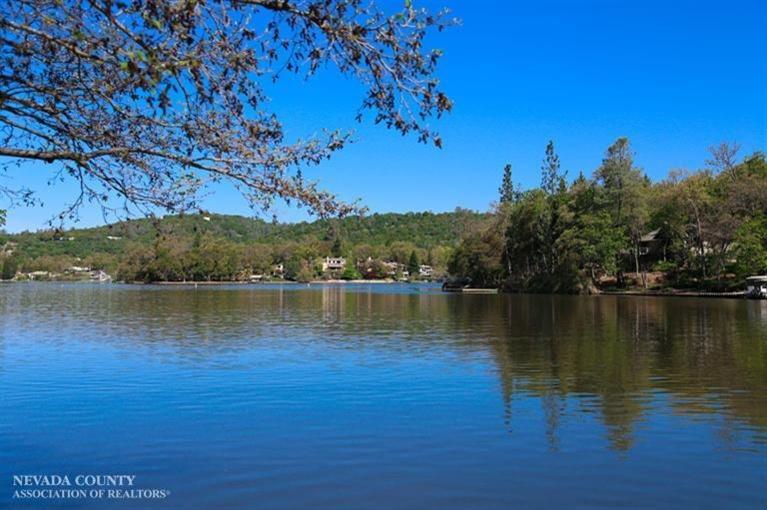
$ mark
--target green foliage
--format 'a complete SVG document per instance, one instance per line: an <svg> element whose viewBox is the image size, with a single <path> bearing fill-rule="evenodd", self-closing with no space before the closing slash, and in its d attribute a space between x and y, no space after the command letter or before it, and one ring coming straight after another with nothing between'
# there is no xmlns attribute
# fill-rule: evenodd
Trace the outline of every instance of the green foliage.
<svg viewBox="0 0 767 510"><path fill-rule="evenodd" d="M284 263L284 277L289 280L298 280L299 274L304 268L301 259L297 257L292 257Z"/></svg>
<svg viewBox="0 0 767 510"><path fill-rule="evenodd" d="M757 153L738 163L728 154L718 174L707 170L691 173L674 171L666 181L654 184L635 166L628 139L620 138L608 148L602 163L590 181L581 174L570 186L566 185L552 143L547 146L542 172L542 187L519 194L513 200L501 203L494 218L487 223L485 229L470 233L454 251L448 265L451 275L469 277L476 286L505 286L515 290L559 292L583 292L606 279L622 285L628 285L627 273L634 273L635 284L648 286L647 272L651 269L665 273L666 280L706 288L722 288L730 270L734 269L739 277L767 272L767 162L763 153Z"/></svg>
<svg viewBox="0 0 767 510"><path fill-rule="evenodd" d="M471 278L472 285L479 287L496 287L502 285L506 273L503 263L504 241L502 232L497 223L493 222L479 230L468 234L454 251L448 264L448 270L450 274Z"/></svg>
<svg viewBox="0 0 767 510"><path fill-rule="evenodd" d="M416 277L419 275L420 265L419 259L417 254L414 249L410 254L407 267L410 277Z"/></svg>
<svg viewBox="0 0 767 510"><path fill-rule="evenodd" d="M506 164L503 170L502 184L499 188L499 199L501 203L510 203L515 199L516 195L512 178L512 165Z"/></svg>
<svg viewBox="0 0 767 510"><path fill-rule="evenodd" d="M340 277L340 278L344 280L354 280L361 279L362 275L357 269L356 264L349 260Z"/></svg>
<svg viewBox="0 0 767 510"><path fill-rule="evenodd" d="M750 275L763 274L767 273L767 217L763 216L746 222L737 230L735 237L735 254L736 260L735 267L737 274L741 277L745 277Z"/></svg>
<svg viewBox="0 0 767 510"><path fill-rule="evenodd" d="M549 141L545 151L545 156L541 170L541 189L549 195L554 195L566 191L566 175L561 172L561 168L559 158L555 151L553 141Z"/></svg>
<svg viewBox="0 0 767 510"><path fill-rule="evenodd" d="M304 283L309 282L315 278L315 272L307 261L300 261L300 267L294 278L296 281Z"/></svg>
<svg viewBox="0 0 767 510"><path fill-rule="evenodd" d="M17 272L19 268L19 262L18 257L14 256L6 256L2 261L0 268L0 279L4 280L8 280L13 279Z"/></svg>
<svg viewBox="0 0 767 510"><path fill-rule="evenodd" d="M449 253L465 232L472 230L488 216L459 209L451 213L375 214L367 217L284 224L237 216L215 215L168 216L159 220L137 219L103 227L65 231L46 231L9 235L8 239L16 244L25 261L24 270L48 270L58 272L72 265L82 265L115 273L119 279L131 281L203 280L224 281L247 279L252 274L271 275L273 266L278 263L285 264L285 277L291 279L320 277L315 268L317 260L328 255L340 256L348 250L355 259L365 262L369 258L382 261L393 260L406 265L412 252L422 261L431 254L438 272L445 272ZM385 271L371 266L371 276L385 277Z"/></svg>

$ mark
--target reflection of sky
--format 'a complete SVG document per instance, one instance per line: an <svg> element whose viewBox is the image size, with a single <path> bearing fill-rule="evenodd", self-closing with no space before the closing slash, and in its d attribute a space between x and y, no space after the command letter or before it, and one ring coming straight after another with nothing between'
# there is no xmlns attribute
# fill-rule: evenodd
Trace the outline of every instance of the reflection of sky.
<svg viewBox="0 0 767 510"><path fill-rule="evenodd" d="M445 508L529 506L605 507L628 501L639 507L749 508L761 502L765 446L765 321L754 321L752 312L762 304L739 301L451 295L428 293L385 294L385 286L352 289L287 287L282 291L255 286L190 290L118 286L21 284L4 286L0 299L0 474L7 476L5 465L24 472L127 472L153 486L170 488L175 494L168 508L237 507L266 500L275 507L375 508L440 506Z"/></svg>
<svg viewBox="0 0 767 510"><path fill-rule="evenodd" d="M464 24L429 38L426 45L445 50L439 75L445 89L455 101L455 112L431 124L442 133L446 147L440 151L368 123L358 124L353 121L362 97L360 87L328 70L307 83L298 78L285 80L269 91L273 101L267 106L278 112L288 131L288 139L320 133L322 128L356 129L355 142L328 162L305 171L306 177L317 178L347 201L360 198L374 211L451 210L457 206L483 210L495 199L503 164L513 162L515 177L524 187L537 186L544 149L549 138L556 141L563 165L574 178L581 169L588 175L597 167L607 146L620 135L633 140L637 163L654 179L662 178L672 168L698 168L704 165L707 146L725 141L739 141L746 153L765 148L767 121L764 84L767 77L763 31L767 15L765 2L754 0L715 1L629 2L547 0L532 2L421 0L416 4L450 5ZM8 215L9 230L37 229L77 191L72 183L46 187L55 166L35 162L12 173L17 181L37 188L48 206L44 209L21 209ZM250 212L232 188L222 185L206 205L216 212L246 214ZM103 223L95 208L87 207L82 217L85 226ZM304 213L279 206L276 212L285 220L301 219ZM399 1L383 3L400 7Z"/></svg>

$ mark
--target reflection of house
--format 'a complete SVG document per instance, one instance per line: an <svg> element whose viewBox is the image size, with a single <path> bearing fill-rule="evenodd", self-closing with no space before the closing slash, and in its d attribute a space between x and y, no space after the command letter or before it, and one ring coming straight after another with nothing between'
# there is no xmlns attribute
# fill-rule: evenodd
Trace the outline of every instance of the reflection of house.
<svg viewBox="0 0 767 510"><path fill-rule="evenodd" d="M433 269L431 266L427 265L420 265L419 268L419 276L423 278L429 278L433 277Z"/></svg>
<svg viewBox="0 0 767 510"><path fill-rule="evenodd" d="M342 257L326 257L322 263L322 272L333 271L341 271L345 268L346 264L346 259Z"/></svg>

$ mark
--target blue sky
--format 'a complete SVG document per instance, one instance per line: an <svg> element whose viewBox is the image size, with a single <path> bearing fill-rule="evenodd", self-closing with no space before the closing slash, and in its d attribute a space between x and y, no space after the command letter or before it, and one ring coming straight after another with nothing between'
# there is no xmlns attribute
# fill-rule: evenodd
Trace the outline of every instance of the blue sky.
<svg viewBox="0 0 767 510"><path fill-rule="evenodd" d="M290 135L301 136L328 128L355 129L355 143L321 165L304 172L346 200L360 199L372 212L449 211L458 206L485 211L496 196L503 164L512 163L515 180L527 188L538 185L540 164L547 141L553 138L564 168L574 177L580 170L589 175L599 164L605 148L619 135L631 138L638 163L654 181L663 178L671 168L702 168L708 146L724 141L739 141L743 154L767 148L767 1L611 1L603 0L518 2L514 1L414 0L414 5L449 6L463 24L431 37L428 42L446 52L438 75L455 104L453 113L431 125L443 135L444 148L439 150L369 123L358 124L353 120L362 97L359 86L329 70L308 82L295 79L281 82L272 93L272 107L280 115ZM74 195L72 183L45 185L53 167L30 163L10 177L38 189L45 208L9 210L7 230L38 229ZM219 187L205 204L213 212L253 215L244 200L226 186ZM305 219L306 214L278 204L274 211L284 222ZM104 223L97 208L84 208L79 226Z"/></svg>

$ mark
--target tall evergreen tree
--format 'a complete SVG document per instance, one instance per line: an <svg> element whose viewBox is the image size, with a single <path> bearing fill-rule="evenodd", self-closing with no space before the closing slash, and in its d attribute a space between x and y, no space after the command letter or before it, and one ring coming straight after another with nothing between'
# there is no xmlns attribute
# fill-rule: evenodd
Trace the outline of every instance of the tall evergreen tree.
<svg viewBox="0 0 767 510"><path fill-rule="evenodd" d="M7 280L13 279L18 269L18 258L14 256L6 257L0 264L1 269L0 272L0 279Z"/></svg>
<svg viewBox="0 0 767 510"><path fill-rule="evenodd" d="M509 203L514 201L515 196L515 192L513 183L512 178L512 167L510 164L506 164L504 168L503 173L502 183L499 189L500 201L502 203Z"/></svg>
<svg viewBox="0 0 767 510"><path fill-rule="evenodd" d="M408 263L408 270L411 277L418 276L420 268L420 264L416 251L411 251Z"/></svg>
<svg viewBox="0 0 767 510"><path fill-rule="evenodd" d="M601 167L596 172L595 177L603 186L608 208L612 213L614 227L624 235L630 249L634 256L634 268L638 279L640 273L639 250L640 239L645 230L648 217L647 200L648 189L650 184L640 169L633 167L633 157L628 139L624 137L618 139L608 148ZM622 282L622 275L619 271L618 278Z"/></svg>
<svg viewBox="0 0 767 510"><path fill-rule="evenodd" d="M613 218L616 225L621 225L623 221L624 207L626 202L627 186L633 172L633 159L628 138L623 137L616 140L607 150L601 166L595 173L595 179L603 185L608 200L613 209Z"/></svg>
<svg viewBox="0 0 767 510"><path fill-rule="evenodd" d="M341 232L340 227L336 221L332 221L330 225L325 236L325 240L331 242L331 246L330 250L333 257L338 257L342 256L343 252L343 241Z"/></svg>
<svg viewBox="0 0 767 510"><path fill-rule="evenodd" d="M340 257L343 253L343 246L342 241L340 237L336 237L333 242L333 244L331 248L331 253L333 257Z"/></svg>
<svg viewBox="0 0 767 510"><path fill-rule="evenodd" d="M546 148L544 161L541 170L542 174L541 179L541 187L548 195L552 195L566 191L566 181L565 176L561 171L560 163L558 155L556 154L553 141L549 141Z"/></svg>

